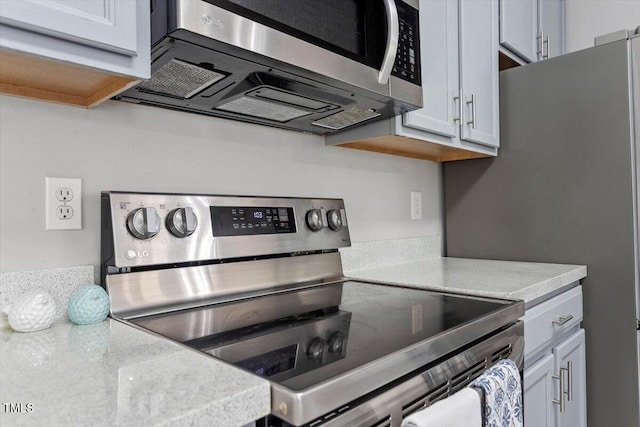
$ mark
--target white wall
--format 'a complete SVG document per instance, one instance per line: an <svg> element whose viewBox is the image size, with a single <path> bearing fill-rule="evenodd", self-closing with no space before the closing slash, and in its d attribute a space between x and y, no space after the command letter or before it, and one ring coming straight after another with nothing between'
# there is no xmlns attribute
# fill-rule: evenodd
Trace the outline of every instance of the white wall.
<svg viewBox="0 0 640 427"><path fill-rule="evenodd" d="M324 139L316 136L190 114L111 101L90 110L4 96L0 96L0 272L90 264L99 265L100 218L99 191L114 190L291 196L341 197L345 199L352 240L356 242L384 239L438 235L442 233L440 166L434 163L324 145ZM81 177L83 187L83 229L79 231L44 231L44 180L45 176ZM423 191L423 221L410 221L410 190Z"/></svg>
<svg viewBox="0 0 640 427"><path fill-rule="evenodd" d="M624 29L633 29L640 25L640 0L566 0L566 51L571 52L594 46L594 37Z"/></svg>

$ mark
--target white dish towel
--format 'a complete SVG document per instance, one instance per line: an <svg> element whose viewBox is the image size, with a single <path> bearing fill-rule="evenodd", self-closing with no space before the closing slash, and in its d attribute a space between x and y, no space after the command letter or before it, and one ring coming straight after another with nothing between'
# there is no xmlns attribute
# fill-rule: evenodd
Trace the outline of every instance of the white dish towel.
<svg viewBox="0 0 640 427"><path fill-rule="evenodd" d="M523 427L522 400L522 389L519 371L514 362L509 359L505 359L500 361L486 371L471 384L472 387L476 387L482 389L484 393L483 418L484 426L489 427Z"/></svg>
<svg viewBox="0 0 640 427"><path fill-rule="evenodd" d="M482 427L481 408L481 403L479 394L474 390L469 388L465 388L449 397L437 402L421 411L415 413L404 419L402 423L402 427Z"/></svg>

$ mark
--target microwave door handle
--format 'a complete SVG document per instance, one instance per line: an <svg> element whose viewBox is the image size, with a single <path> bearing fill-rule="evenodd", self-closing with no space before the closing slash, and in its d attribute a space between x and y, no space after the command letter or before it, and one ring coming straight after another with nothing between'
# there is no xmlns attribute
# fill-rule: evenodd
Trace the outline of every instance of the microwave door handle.
<svg viewBox="0 0 640 427"><path fill-rule="evenodd" d="M378 82L381 84L388 84L389 79L396 56L398 47L399 31L399 19L395 0L384 0L384 4L386 12L388 33L387 36L387 42L384 56L381 68L378 77Z"/></svg>

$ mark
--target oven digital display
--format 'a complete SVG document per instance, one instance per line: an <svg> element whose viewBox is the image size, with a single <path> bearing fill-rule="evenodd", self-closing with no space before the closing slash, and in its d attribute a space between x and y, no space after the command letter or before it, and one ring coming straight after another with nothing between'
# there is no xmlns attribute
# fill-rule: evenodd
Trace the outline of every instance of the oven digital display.
<svg viewBox="0 0 640 427"><path fill-rule="evenodd" d="M296 228L293 207L228 207L210 206L213 233L214 237L269 234L286 233L296 233Z"/></svg>
<svg viewBox="0 0 640 427"><path fill-rule="evenodd" d="M247 359L237 362L235 364L262 377L270 377L279 373L293 369L295 367L295 363L297 350L297 345L294 345L279 349Z"/></svg>

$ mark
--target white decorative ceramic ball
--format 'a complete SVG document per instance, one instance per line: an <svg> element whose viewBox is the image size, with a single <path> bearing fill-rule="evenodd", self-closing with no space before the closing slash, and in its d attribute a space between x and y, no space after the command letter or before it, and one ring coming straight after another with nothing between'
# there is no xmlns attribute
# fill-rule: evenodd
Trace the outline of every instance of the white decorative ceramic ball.
<svg viewBox="0 0 640 427"><path fill-rule="evenodd" d="M8 322L13 329L18 332L33 332L49 328L52 324L54 320L56 312L56 304L53 298L47 291L41 290L34 290L24 294L15 300L13 304L3 309L8 318Z"/></svg>

